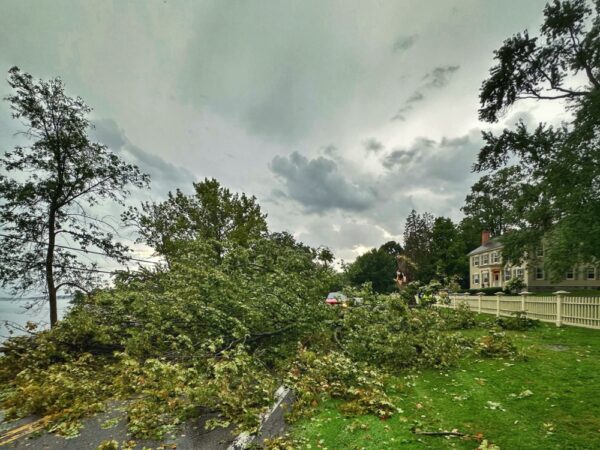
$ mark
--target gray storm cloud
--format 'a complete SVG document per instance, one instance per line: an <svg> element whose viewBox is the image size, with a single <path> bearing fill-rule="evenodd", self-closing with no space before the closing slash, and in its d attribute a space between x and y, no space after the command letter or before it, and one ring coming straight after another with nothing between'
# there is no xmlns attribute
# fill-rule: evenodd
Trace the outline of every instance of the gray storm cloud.
<svg viewBox="0 0 600 450"><path fill-rule="evenodd" d="M181 188L184 190L189 190L196 177L189 171L184 168L174 165L161 157L148 152L131 143L126 136L123 130L120 129L115 121L111 119L99 119L94 122L95 127L92 133L100 143L106 145L112 150L118 153L125 154L127 159L134 163L144 172L150 174L152 184L156 192L164 195L169 191L173 191L177 188Z"/></svg>
<svg viewBox="0 0 600 450"><path fill-rule="evenodd" d="M370 152L374 153L378 153L384 149L384 145L381 142L374 138L369 138L363 142L363 145L368 154Z"/></svg>
<svg viewBox="0 0 600 450"><path fill-rule="evenodd" d="M292 200L301 206L305 211L321 213L336 210L344 211L354 220L361 217L377 217L376 221L367 220L376 234L375 227L379 226L393 235L399 234L403 220L412 208L453 215L454 204L460 204L476 176L465 167L465 161L473 161L482 143L479 130L475 129L465 135L451 138L444 137L438 141L423 137L415 139L408 148L396 148L380 156L381 167L386 170L378 174L366 171L340 156L336 161L322 157L311 159L296 152L288 156L276 156L271 163L271 170L281 179L281 187L276 189L275 196ZM355 215L368 210L368 215Z"/></svg>
<svg viewBox="0 0 600 450"><path fill-rule="evenodd" d="M398 37L394 43L393 48L394 52L402 52L407 50L411 48L415 43L417 39L417 34L413 34L415 35L403 36Z"/></svg>
<svg viewBox="0 0 600 450"><path fill-rule="evenodd" d="M392 120L406 121L407 114L415 109L415 104L423 101L426 97L426 93L446 87L449 83L453 74L459 69L459 65L449 65L451 66L437 67L422 77L422 85L410 95L396 113Z"/></svg>
<svg viewBox="0 0 600 450"><path fill-rule="evenodd" d="M283 180L289 197L302 205L307 210L313 212L324 212L337 209L355 211L363 211L369 208L376 200L375 192L371 189L365 189L351 182L339 168L335 161L322 157L310 159L294 151L289 157L281 156L276 156L271 163L271 170Z"/></svg>
<svg viewBox="0 0 600 450"><path fill-rule="evenodd" d="M79 95L94 108L93 118L112 118L98 123L99 138L153 176L152 190L145 193L154 199L177 187L191 186L192 180L214 176L231 189L257 195L274 230L287 229L313 245L328 245L337 253L349 259L355 248L379 245L387 238L401 234L403 221L412 208L460 218L459 209L475 177L470 171L481 142L478 133L469 131L480 126L477 116L479 88L492 63L493 52L510 34L538 26L545 0L440 0L425 2L384 0L376 3L361 1L276 0L224 2L220 0L139 1L3 0L0 18L0 72L16 65L38 77L62 76L71 95ZM0 108L0 152L13 147L18 127L6 108ZM507 120L522 118L531 125L547 116L535 105ZM5 82L0 88L0 98L9 92Z"/></svg>

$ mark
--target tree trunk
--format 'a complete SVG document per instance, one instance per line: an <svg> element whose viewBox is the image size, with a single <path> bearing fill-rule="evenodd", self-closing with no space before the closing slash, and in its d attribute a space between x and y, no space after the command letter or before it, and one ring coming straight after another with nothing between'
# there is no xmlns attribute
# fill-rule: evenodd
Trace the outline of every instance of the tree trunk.
<svg viewBox="0 0 600 450"><path fill-rule="evenodd" d="M56 215L55 209L51 208L49 215L49 238L46 259L46 278L49 304L50 306L50 324L52 328L58 322L57 308L57 290L55 286L53 270L54 260L55 241Z"/></svg>

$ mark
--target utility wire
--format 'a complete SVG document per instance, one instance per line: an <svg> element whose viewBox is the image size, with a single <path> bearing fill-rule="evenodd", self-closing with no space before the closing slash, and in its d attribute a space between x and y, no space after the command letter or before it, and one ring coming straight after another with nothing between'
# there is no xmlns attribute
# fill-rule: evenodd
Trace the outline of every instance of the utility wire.
<svg viewBox="0 0 600 450"><path fill-rule="evenodd" d="M92 272L102 273L112 275L116 274L118 272L117 270L113 271L109 271L98 269L84 268L80 268L72 266L53 264L52 267L57 268L73 270L77 271ZM15 262L28 264L31 262L26 260L14 259L9 259L6 261ZM45 262L35 263L34 265L45 265Z"/></svg>
<svg viewBox="0 0 600 450"><path fill-rule="evenodd" d="M92 254L108 257L111 257L104 253L96 251L78 248L71 247L58 244L55 244L55 247ZM34 243L42 245L47 245L47 243L45 242L26 239L18 238L14 236L7 235L0 233L0 236L12 239L20 240L26 242ZM121 258L126 260L140 262L156 264L160 264L160 262L140 259L125 256Z"/></svg>

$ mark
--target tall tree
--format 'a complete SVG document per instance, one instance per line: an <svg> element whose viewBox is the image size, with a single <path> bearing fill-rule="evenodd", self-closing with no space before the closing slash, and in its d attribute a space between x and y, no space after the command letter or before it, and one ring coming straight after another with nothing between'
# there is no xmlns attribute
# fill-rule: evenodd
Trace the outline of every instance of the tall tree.
<svg viewBox="0 0 600 450"><path fill-rule="evenodd" d="M416 278L420 281L428 281L434 276L435 272L434 268L431 264L430 256L431 252L431 235L434 218L430 213L419 214L413 209L406 220L403 236L404 242L404 254L416 265Z"/></svg>
<svg viewBox="0 0 600 450"><path fill-rule="evenodd" d="M187 195L178 190L174 193L169 193L167 200L159 203L147 202L142 204L141 209L133 208L123 215L126 222L137 225L141 241L153 247L158 253L167 257L175 250L179 242L191 240L204 240L212 242L219 246L218 242L229 241L239 245L246 246L253 240L265 235L267 231L266 215L262 213L255 197L249 197L244 194L239 195L221 186L216 179L207 179L194 185L194 195Z"/></svg>
<svg viewBox="0 0 600 450"><path fill-rule="evenodd" d="M512 194L507 209L511 221L505 225L512 231L504 236L504 257L513 260L522 259L531 249L544 243L546 249L544 261L547 271L557 279L576 262L597 262L600 258L600 220L600 151L599 147L600 125L600 3L583 0L553 1L544 8L544 20L538 37L530 37L526 31L507 39L495 54L496 63L482 86L480 96L480 118L494 123L512 106L524 100L561 102L565 109L565 122L557 128L542 123L531 131L521 121L514 130L505 129L501 134L483 133L486 143L480 152L475 168L479 172L489 171L494 175L514 165L527 189L515 190L510 188L511 179L497 180Z"/></svg>
<svg viewBox="0 0 600 450"><path fill-rule="evenodd" d="M395 284L394 279L397 267L395 256L391 255L383 248L373 249L359 256L347 269L347 276L351 283L358 285L367 282L371 282L374 291L381 293L389 293L395 291Z"/></svg>
<svg viewBox="0 0 600 450"><path fill-rule="evenodd" d="M510 228L514 228L520 216L517 206L514 202L521 198L522 191L533 187L527 185L527 177L519 166L511 166L497 170L491 174L484 175L471 187L471 191L465 199L465 204L461 209L465 214L465 216L473 219L479 223L480 227L479 233L483 230L489 230L493 236L499 236L507 232Z"/></svg>
<svg viewBox="0 0 600 450"><path fill-rule="evenodd" d="M469 222L465 219L459 224L454 224L451 219L443 217L437 217L434 221L432 230L431 257L431 264L435 269L436 278L440 280L454 280L459 282L462 286L467 287L469 279L469 263L468 252L472 250L478 246L481 233L481 228L477 225L476 238L472 239L471 230L464 226Z"/></svg>
<svg viewBox="0 0 600 450"><path fill-rule="evenodd" d="M0 161L5 174L0 174L0 284L11 290L14 295L40 289L46 292L50 307L50 322L53 326L57 321L57 292L64 287L86 289L93 277L95 266L82 259L79 250L95 249L108 257L124 262L127 247L113 240L113 232L109 225L91 214L90 209L105 199L122 204L128 193L127 186L145 187L150 179L135 166L124 162L104 145L90 141L87 133L91 125L87 117L91 109L81 99L66 96L62 81L58 79L35 81L32 76L14 67L9 72L9 84L15 93L5 98L10 104L13 117L25 124L26 128L23 134L34 142L28 146L18 146L11 152L6 152Z"/></svg>
<svg viewBox="0 0 600 450"><path fill-rule="evenodd" d="M394 241L388 241L381 246L380 249L391 255L395 257L403 253L403 247L398 242Z"/></svg>

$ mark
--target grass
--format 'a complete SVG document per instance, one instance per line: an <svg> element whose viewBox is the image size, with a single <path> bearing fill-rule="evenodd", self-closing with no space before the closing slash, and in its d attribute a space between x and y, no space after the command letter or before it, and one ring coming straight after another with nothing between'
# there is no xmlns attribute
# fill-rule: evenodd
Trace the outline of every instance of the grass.
<svg viewBox="0 0 600 450"><path fill-rule="evenodd" d="M387 391L401 411L386 422L372 416L344 417L338 410L334 401L325 402L318 406L314 416L296 423L291 430L292 435L309 439L309 448L332 449L443 449L447 448L474 449L479 445L476 439L453 438L417 435L410 430L416 428L424 431L455 430L472 436L481 435L503 449L585 449L600 448L600 331L570 327L558 328L548 324L541 324L537 329L524 332L508 332L520 349L527 355L527 359L484 359L473 356L465 358L458 367L448 370L426 370L397 375L389 384ZM487 332L482 328L462 331L463 334L476 337Z"/></svg>

